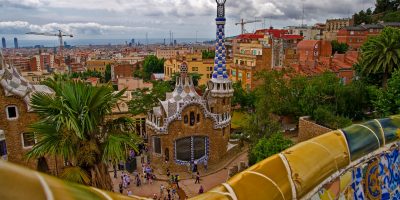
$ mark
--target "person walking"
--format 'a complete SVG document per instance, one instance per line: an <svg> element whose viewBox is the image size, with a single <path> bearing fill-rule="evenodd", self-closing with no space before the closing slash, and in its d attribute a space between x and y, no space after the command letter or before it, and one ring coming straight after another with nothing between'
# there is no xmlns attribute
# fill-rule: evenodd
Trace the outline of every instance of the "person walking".
<svg viewBox="0 0 400 200"><path fill-rule="evenodd" d="M178 189L179 189L179 175L177 175L179 174L175 175L175 182Z"/></svg>
<svg viewBox="0 0 400 200"><path fill-rule="evenodd" d="M205 159L203 163L205 171L207 172L208 166L207 158L206 161Z"/></svg>
<svg viewBox="0 0 400 200"><path fill-rule="evenodd" d="M122 195L123 192L123 186L121 182L119 185L119 190Z"/></svg>
<svg viewBox="0 0 400 200"><path fill-rule="evenodd" d="M161 199L164 195L164 190L165 188L163 184L161 184L160 187L160 197Z"/></svg>
<svg viewBox="0 0 400 200"><path fill-rule="evenodd" d="M196 177L195 184L198 184L196 183L200 184L200 176L198 171L196 174Z"/></svg>

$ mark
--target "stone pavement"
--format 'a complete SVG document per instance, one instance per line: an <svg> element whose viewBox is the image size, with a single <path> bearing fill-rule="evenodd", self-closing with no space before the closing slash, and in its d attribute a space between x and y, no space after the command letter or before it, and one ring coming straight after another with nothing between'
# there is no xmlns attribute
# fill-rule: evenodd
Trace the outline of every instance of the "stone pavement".
<svg viewBox="0 0 400 200"><path fill-rule="evenodd" d="M238 165L241 161L245 161L247 164L247 151L243 151L232 158L225 160L219 164L210 167L208 172L204 172L204 169L200 168L200 173L201 177L200 184L195 184L195 179L190 178L189 174L183 176L180 180L179 185L182 190L178 191L180 198L176 196L175 199L181 199L185 199L185 197L192 197L198 195L198 192L201 185L203 186L205 192L224 182L228 179L228 169L234 165ZM136 187L133 175L130 175L131 181L130 186L126 189L124 189L123 194L127 194L128 189L132 190L133 195L144 197L152 198L155 193L159 198L160 194L160 187L162 183L165 187L169 185L168 181L164 180L157 180L153 181L153 184L144 184L143 181L141 187ZM118 175L117 179L113 178L113 172L109 172L112 178L115 192L119 192L119 184L121 181L121 171L118 171ZM138 158L138 172L142 172L140 161ZM155 176L162 179L167 178L160 175ZM179 173L179 174L181 178L181 173ZM166 194L166 191L163 193Z"/></svg>

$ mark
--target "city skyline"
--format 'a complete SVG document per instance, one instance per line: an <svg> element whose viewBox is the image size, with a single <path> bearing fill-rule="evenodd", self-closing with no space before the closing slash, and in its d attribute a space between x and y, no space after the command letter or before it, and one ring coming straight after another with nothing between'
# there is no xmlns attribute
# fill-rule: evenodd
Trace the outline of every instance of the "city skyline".
<svg viewBox="0 0 400 200"><path fill-rule="evenodd" d="M92 0L82 2L74 0L67 1L31 0L14 1L8 0L0 0L0 10L4 13L0 18L0 35L7 37L17 37L23 39L48 39L44 37L23 35L28 31L46 32L54 32L59 29L75 34L77 38L84 39L92 38L105 39L145 38L147 32L149 38L169 38L169 31L173 30L175 38L213 38L213 25L210 21L215 19L215 11L214 0L185 1L181 0L146 1L142 0L128 1L124 0L114 1ZM374 0L342 0L335 2L327 0L316 2L308 0L283 1L273 0L268 1L254 0L236 1L228 0L226 4L227 8L227 23L226 31L227 36L240 35L240 27L233 24L243 18L249 20L256 18L263 22L248 24L246 28L248 32L271 26L279 28L291 25L301 25L304 6L304 24L312 25L319 22L324 22L328 18L345 18L360 10L369 8L374 5Z"/></svg>

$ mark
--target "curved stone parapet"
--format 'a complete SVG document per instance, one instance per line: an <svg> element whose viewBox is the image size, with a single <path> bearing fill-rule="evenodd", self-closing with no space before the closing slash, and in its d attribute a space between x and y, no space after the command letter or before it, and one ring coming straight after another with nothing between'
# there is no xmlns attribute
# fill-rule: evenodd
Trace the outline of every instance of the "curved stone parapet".
<svg viewBox="0 0 400 200"><path fill-rule="evenodd" d="M340 130L333 131L298 144L280 153L270 157L258 163L233 177L226 182L204 194L191 198L198 200L216 199L220 200L255 199L311 199L315 200L332 199L400 199L400 139L400 115L387 118L374 120L361 124L356 124ZM50 196L54 199L86 199L86 196L74 195L65 191L80 191L84 194L90 195L91 199L123 199L128 197L101 191L97 189L64 182L55 178L15 166L10 163L0 161L0 197L5 200L12 199L23 199L27 196L31 199L43 199ZM132 199L141 199L139 196Z"/></svg>

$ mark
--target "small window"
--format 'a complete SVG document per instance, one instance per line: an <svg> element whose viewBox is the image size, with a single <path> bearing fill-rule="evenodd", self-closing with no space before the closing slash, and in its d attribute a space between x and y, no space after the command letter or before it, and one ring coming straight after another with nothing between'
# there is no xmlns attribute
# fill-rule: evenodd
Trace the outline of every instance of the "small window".
<svg viewBox="0 0 400 200"><path fill-rule="evenodd" d="M33 133L22 133L22 137L23 147L26 148L31 147L35 144L35 140L34 135Z"/></svg>
<svg viewBox="0 0 400 200"><path fill-rule="evenodd" d="M153 147L154 153L161 154L161 141L159 137L154 137L153 140Z"/></svg>
<svg viewBox="0 0 400 200"><path fill-rule="evenodd" d="M201 122L200 121L200 114L197 114L197 123Z"/></svg>
<svg viewBox="0 0 400 200"><path fill-rule="evenodd" d="M251 78L251 74L249 73L247 73L247 79L250 79Z"/></svg>
<svg viewBox="0 0 400 200"><path fill-rule="evenodd" d="M13 120L18 118L18 110L16 106L7 106L6 109L7 119L9 120Z"/></svg>
<svg viewBox="0 0 400 200"><path fill-rule="evenodd" d="M188 122L188 116L186 114L184 117L184 124L187 124Z"/></svg>

